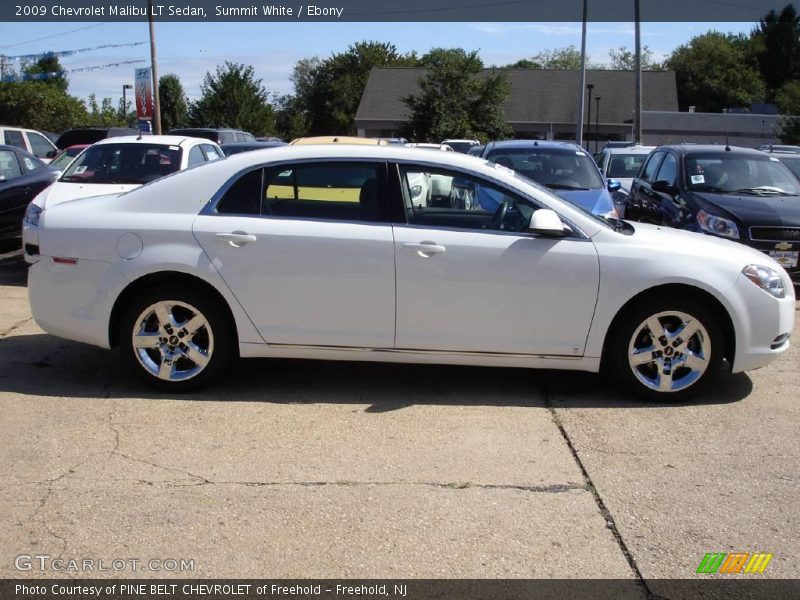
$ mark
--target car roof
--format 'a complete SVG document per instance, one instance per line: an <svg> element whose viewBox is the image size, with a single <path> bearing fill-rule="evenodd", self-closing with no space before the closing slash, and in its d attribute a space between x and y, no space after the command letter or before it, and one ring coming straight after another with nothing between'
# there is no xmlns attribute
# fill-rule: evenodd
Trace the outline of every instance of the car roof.
<svg viewBox="0 0 800 600"><path fill-rule="evenodd" d="M256 141L234 142L225 143L219 146L224 149L236 147L237 148L268 148L286 145L286 142L274 140L276 141Z"/></svg>
<svg viewBox="0 0 800 600"><path fill-rule="evenodd" d="M690 144L686 145L669 145L659 146L657 150L665 149L669 149L681 154L696 153L701 153L705 154L712 153L726 154L727 153L746 154L759 156L763 156L764 152L756 149L743 147L714 144Z"/></svg>
<svg viewBox="0 0 800 600"><path fill-rule="evenodd" d="M304 145L327 144L367 145L390 145L385 139L379 138L367 138L351 136L318 136L314 137L303 137L292 140L289 145Z"/></svg>
<svg viewBox="0 0 800 600"><path fill-rule="evenodd" d="M123 136L106 138L95 143L94 145L119 144L143 144L176 145L180 146L187 142L215 143L207 139L176 135L144 135L142 136Z"/></svg>
<svg viewBox="0 0 800 600"><path fill-rule="evenodd" d="M501 140L487 143L487 148L528 148L551 149L574 150L580 150L586 153L586 150L574 143L570 142L565 142L546 140Z"/></svg>

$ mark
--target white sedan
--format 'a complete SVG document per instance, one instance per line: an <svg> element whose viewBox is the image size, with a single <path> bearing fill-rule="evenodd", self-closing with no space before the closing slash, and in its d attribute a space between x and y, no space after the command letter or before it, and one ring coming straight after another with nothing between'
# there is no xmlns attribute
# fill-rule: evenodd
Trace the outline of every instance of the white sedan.
<svg viewBox="0 0 800 600"><path fill-rule="evenodd" d="M160 388L177 391L207 383L237 357L279 357L545 368L596 372L607 368L620 381L647 397L675 401L702 390L725 364L736 373L765 366L786 352L794 321L794 290L787 274L774 260L746 246L699 234L594 217L508 169L462 154L380 146L310 145L249 152L171 175L125 194L60 203L38 215L39 248L29 272L30 303L37 323L54 335L107 348L117 347L138 376ZM412 201L411 184L422 175L452 182L422 202ZM465 189L492 198L496 206L453 204L446 190Z"/></svg>

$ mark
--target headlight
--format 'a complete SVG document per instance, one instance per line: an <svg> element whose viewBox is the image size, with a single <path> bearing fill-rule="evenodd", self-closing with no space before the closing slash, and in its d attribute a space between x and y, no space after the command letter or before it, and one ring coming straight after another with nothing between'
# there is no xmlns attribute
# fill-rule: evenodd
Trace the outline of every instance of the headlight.
<svg viewBox="0 0 800 600"><path fill-rule="evenodd" d="M784 298L786 293L782 278L779 272L769 267L751 264L745 267L742 272L750 281L776 298Z"/></svg>
<svg viewBox="0 0 800 600"><path fill-rule="evenodd" d="M27 208L24 218L24 223L29 225L38 227L41 214L43 212L42 208L32 203L30 203Z"/></svg>
<svg viewBox="0 0 800 600"><path fill-rule="evenodd" d="M721 236L734 239L739 239L740 237L737 226L733 221L712 215L707 213L702 210L699 210L696 217L698 223L704 231Z"/></svg>

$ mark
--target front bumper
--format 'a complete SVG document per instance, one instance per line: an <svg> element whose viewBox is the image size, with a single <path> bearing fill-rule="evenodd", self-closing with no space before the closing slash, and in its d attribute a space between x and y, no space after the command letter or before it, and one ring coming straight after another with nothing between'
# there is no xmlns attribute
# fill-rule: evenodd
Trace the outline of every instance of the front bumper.
<svg viewBox="0 0 800 600"><path fill-rule="evenodd" d="M734 324L736 332L736 349L732 372L736 373L760 368L768 365L788 350L795 321L795 300L793 289L788 280L783 281L787 288L787 296L781 299L775 298L754 284L741 274L735 283L733 293L729 295L729 299L736 298L735 313L739 316Z"/></svg>
<svg viewBox="0 0 800 600"><path fill-rule="evenodd" d="M41 328L53 335L106 348L110 348L109 333L109 323L114 301L128 282L120 270L110 263L95 260L79 259L76 264L62 264L54 262L51 257L42 256L32 264L28 272L29 301L34 319Z"/></svg>

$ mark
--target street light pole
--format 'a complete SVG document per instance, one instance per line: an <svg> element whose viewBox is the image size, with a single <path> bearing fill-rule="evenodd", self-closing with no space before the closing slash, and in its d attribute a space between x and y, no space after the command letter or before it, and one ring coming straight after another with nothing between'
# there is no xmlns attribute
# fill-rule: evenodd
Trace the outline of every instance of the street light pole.
<svg viewBox="0 0 800 600"><path fill-rule="evenodd" d="M587 0L583 0L582 38L581 47L581 59L579 79L578 108L576 116L576 142L578 146L583 146L583 120L585 100L586 57L587 10Z"/></svg>
<svg viewBox="0 0 800 600"><path fill-rule="evenodd" d="M158 83L157 66L155 36L153 14L153 0L148 0L148 13L150 40L153 94L154 105L153 116L153 133L157 135L161 135L161 130L160 99Z"/></svg>
<svg viewBox="0 0 800 600"><path fill-rule="evenodd" d="M594 85L592 84L587 84L586 87L588 91L589 96L588 103L588 111L586 133L587 131L586 140L586 147L587 151L590 151L591 123L591 115L592 93Z"/></svg>
<svg viewBox="0 0 800 600"><path fill-rule="evenodd" d="M638 144L642 142L642 85L641 80L642 76L641 63L641 43L640 20L640 0L634 0L635 16L635 100L633 124L633 132L634 142Z"/></svg>
<svg viewBox="0 0 800 600"><path fill-rule="evenodd" d="M595 97L596 103L596 112L595 135L595 146L594 150L595 154L598 152L599 134L599 106L601 98L600 96Z"/></svg>

